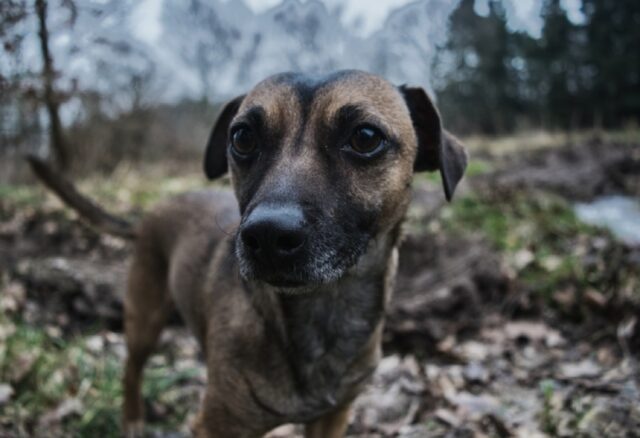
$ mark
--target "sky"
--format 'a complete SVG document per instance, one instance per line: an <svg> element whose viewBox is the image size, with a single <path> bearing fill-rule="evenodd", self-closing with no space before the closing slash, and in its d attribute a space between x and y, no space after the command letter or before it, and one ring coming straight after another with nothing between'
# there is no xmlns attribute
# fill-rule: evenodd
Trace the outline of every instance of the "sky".
<svg viewBox="0 0 640 438"><path fill-rule="evenodd" d="M357 24L357 34L364 37L369 35L382 27L386 18L390 12L415 0L322 0L330 9L341 5L344 9L343 16L344 24L353 25ZM535 37L539 36L542 24L540 16L540 11L543 0L506 0L509 25L512 29L526 31ZM135 15L137 25L136 35L143 40L150 43L154 42L160 36L161 26L159 21L162 0L142 0ZM241 0L257 13L262 12L280 4L283 0ZM582 18L580 10L581 0L561 0L563 7L567 10L569 18L575 22L580 22ZM476 0L475 8L478 13L483 15L487 13L489 0ZM224 0L228 1L239 1L237 0Z"/></svg>
<svg viewBox="0 0 640 438"><path fill-rule="evenodd" d="M335 7L342 4L344 8L344 14L343 19L349 24L360 21L361 26L358 32L361 36L369 35L382 27L387 16L392 10L403 6L416 0L321 0L330 7ZM506 0L509 23L513 29L526 31L535 36L539 36L542 24L540 13L542 0ZM580 22L582 15L580 11L581 0L561 0L562 5L567 11L570 19L575 22ZM247 5L256 12L264 11L279 4L283 0L244 0ZM489 0L476 0L476 11L481 14L487 14Z"/></svg>
<svg viewBox="0 0 640 438"><path fill-rule="evenodd" d="M172 0L139 0L130 18L130 27L138 39L145 43L154 51L156 59L164 66L171 66L171 75L181 79L171 82L177 85L172 90L166 90L167 96L190 95L198 95L201 91L202 82L196 71L183 61L172 51L167 49L163 42L162 9L163 2ZM441 6L445 4L453 8L460 0L321 0L331 12L341 7L340 17L345 28L351 29L352 33L363 38L367 38L384 27L387 18L391 12L416 1L423 1L428 5L430 1ZM545 0L503 0L507 16L508 25L512 30L527 32L536 38L540 35L542 24L540 14L542 5ZM258 15L281 4L284 0L217 0L224 2L235 2L242 1ZM412 75L398 67L397 77L393 77L394 72L387 72L391 79L400 82L413 82L429 88L430 84L428 74ZM219 88L235 93L240 84L236 83L235 73L225 74L219 72L216 82ZM580 8L582 0L560 0L572 20L580 21L581 17ZM340 64L340 68L358 68L368 70L371 66L362 64L362 59L355 57ZM483 15L489 12L489 0L475 0L476 13ZM445 15L434 12L433 20L444 20ZM271 65L262 65L263 71L270 71ZM304 3L311 0L296 0Z"/></svg>
<svg viewBox="0 0 640 438"><path fill-rule="evenodd" d="M509 25L513 30L518 30L525 31L535 37L539 37L543 23L540 14L543 0L505 0L506 7ZM569 19L576 23L580 23L583 17L580 10L581 6L581 0L561 0L561 4L567 12ZM484 15L488 13L488 8L489 0L475 0L475 8L477 13Z"/></svg>

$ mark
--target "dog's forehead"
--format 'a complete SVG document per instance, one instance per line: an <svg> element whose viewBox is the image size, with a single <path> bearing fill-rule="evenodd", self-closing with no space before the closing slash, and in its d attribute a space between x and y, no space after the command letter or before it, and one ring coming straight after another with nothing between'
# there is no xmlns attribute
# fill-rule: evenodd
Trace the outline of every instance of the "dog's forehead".
<svg viewBox="0 0 640 438"><path fill-rule="evenodd" d="M402 112L407 110L403 100L397 88L381 77L358 70L347 70L325 75L313 75L297 73L283 73L272 76L262 81L246 96L241 107L240 112L251 107L259 106L272 116L288 116L288 121L292 122L291 118L304 118L312 110L320 112L332 112L343 105L359 103L373 111L377 108Z"/></svg>

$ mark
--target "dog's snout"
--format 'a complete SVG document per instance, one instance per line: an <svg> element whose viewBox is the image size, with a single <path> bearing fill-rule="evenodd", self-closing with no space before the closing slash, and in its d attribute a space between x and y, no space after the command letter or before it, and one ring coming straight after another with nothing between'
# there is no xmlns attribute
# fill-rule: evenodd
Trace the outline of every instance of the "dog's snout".
<svg viewBox="0 0 640 438"><path fill-rule="evenodd" d="M244 245L254 256L266 261L276 262L282 259L296 255L303 247L307 239L306 226L302 210L296 206L258 206L249 216L241 228L241 238Z"/></svg>

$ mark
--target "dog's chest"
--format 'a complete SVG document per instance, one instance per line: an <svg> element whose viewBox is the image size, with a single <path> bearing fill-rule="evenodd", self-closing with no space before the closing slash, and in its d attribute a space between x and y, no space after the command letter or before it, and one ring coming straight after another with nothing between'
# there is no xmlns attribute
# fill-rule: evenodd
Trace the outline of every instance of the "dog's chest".
<svg viewBox="0 0 640 438"><path fill-rule="evenodd" d="M379 355L379 338L384 310L383 278L374 276L364 281L343 285L349 290L334 290L324 295L277 297L277 307L271 307L258 318L251 318L253 327L238 332L238 336L229 336L225 346L230 360L219 372L219 384L226 386L231 381L235 385L222 389L236 392L238 399L234 402L245 407L252 405L261 416L265 415L275 422L306 422L321 415L354 398L375 368Z"/></svg>
<svg viewBox="0 0 640 438"><path fill-rule="evenodd" d="M340 392L339 388L352 384L361 377L362 370L351 372L359 357L368 352L372 338L381 322L384 310L378 289L372 281L368 284L359 284L348 293L339 290L318 299L314 297L283 297L282 302L282 311L285 317L284 331L279 339L283 346L282 355L291 371L291 379L300 393L315 394L318 399L331 401Z"/></svg>

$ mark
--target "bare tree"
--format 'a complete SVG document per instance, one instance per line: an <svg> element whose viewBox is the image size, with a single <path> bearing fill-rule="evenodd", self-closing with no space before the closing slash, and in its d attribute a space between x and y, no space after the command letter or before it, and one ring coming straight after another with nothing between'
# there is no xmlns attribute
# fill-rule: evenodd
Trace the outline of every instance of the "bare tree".
<svg viewBox="0 0 640 438"><path fill-rule="evenodd" d="M49 32L47 26L47 14L48 4L46 0L35 0L35 6L39 27L38 33L43 65L42 69L43 91L43 97L45 105L49 118L50 144L60 168L67 169L69 165L69 154L65 143L59 111L60 104L54 88L55 77L56 75L52 58L49 47Z"/></svg>

